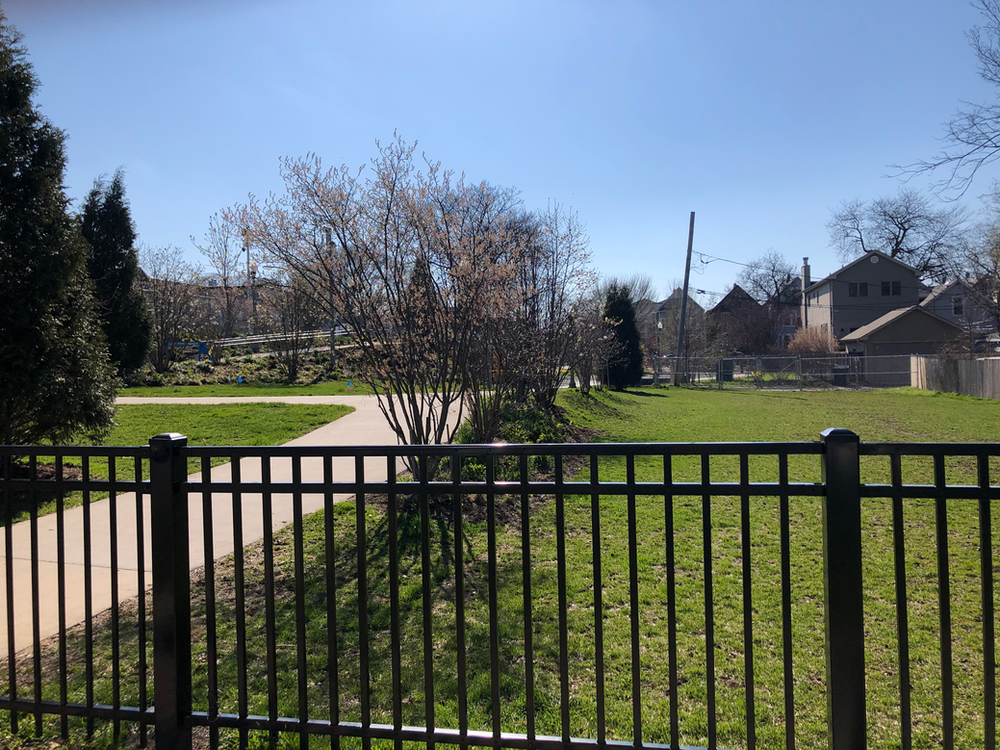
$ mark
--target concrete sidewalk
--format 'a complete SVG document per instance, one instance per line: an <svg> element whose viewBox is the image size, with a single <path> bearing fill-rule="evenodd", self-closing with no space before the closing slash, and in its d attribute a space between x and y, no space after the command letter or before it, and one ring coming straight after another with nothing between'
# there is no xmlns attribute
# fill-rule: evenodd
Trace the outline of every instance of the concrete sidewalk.
<svg viewBox="0 0 1000 750"><path fill-rule="evenodd" d="M112 606L112 570L117 570L118 603L134 597L151 586L150 514L148 497L139 505L133 492L116 496L117 550L113 561L111 499L91 503L91 610L94 615ZM302 396L246 398L121 398L118 403L230 403L267 402L344 404L356 408L354 412L286 444L290 446L352 446L397 444L396 436L383 416L374 396ZM38 518L39 622L41 639L59 633L58 597L57 520L55 513ZM15 614L15 647L19 652L33 643L30 522L15 523L12 532ZM64 513L65 557L66 627L85 620L83 507L77 506ZM234 552L233 500L230 493L211 494L212 557L221 558ZM189 499L191 569L205 564L204 502L200 494ZM264 537L264 521L261 494L244 494L241 499L243 542L247 545ZM0 533L0 659L7 654L6 540ZM278 531L294 519L291 494L273 494L271 528ZM336 481L354 480L354 458L334 458L333 470ZM323 481L321 459L302 460L302 481ZM252 482L261 480L261 462L257 459L240 460L241 479ZM368 459L365 465L365 477L374 481L387 479L387 461ZM272 460L271 479L277 482L291 481L291 460ZM303 495L303 513L307 515L323 507L323 495ZM229 481L233 467L228 464L211 469L212 481ZM143 566L139 566L139 511L142 515ZM350 495L338 495L334 501L349 499Z"/></svg>

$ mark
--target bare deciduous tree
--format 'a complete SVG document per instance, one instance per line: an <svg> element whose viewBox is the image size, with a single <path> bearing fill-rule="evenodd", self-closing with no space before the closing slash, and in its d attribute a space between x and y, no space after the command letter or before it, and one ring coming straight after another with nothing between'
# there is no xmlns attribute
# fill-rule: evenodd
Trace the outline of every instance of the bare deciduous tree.
<svg viewBox="0 0 1000 750"><path fill-rule="evenodd" d="M314 342L313 336L305 334L316 329L322 316L316 305L315 300L302 280L295 273L285 272L258 280L259 295L257 323L264 334L269 335L268 349L277 356L279 368L287 382L294 383L297 379L304 354Z"/></svg>
<svg viewBox="0 0 1000 750"><path fill-rule="evenodd" d="M969 242L962 259L963 268L959 270L968 276L972 300L989 318L996 330L1000 331L1000 186L987 199L987 219L976 227L973 240Z"/></svg>
<svg viewBox="0 0 1000 750"><path fill-rule="evenodd" d="M513 263L519 302L509 323L520 331L521 368L525 389L540 407L551 408L566 367L572 367L572 360L577 348L574 338L576 329L575 307L593 286L595 280L589 264L589 241L576 213L566 211L559 203L553 203L536 220L535 232L519 244L520 252Z"/></svg>
<svg viewBox="0 0 1000 750"><path fill-rule="evenodd" d="M943 281L964 244L967 215L962 207L936 208L928 198L913 190L903 188L897 196L880 198L867 202L857 199L843 202L834 212L827 225L832 245L836 248L842 260L850 260L871 251L879 251L916 269L921 277L938 282Z"/></svg>
<svg viewBox="0 0 1000 750"><path fill-rule="evenodd" d="M198 244L192 235L192 242L205 258L219 283L215 305L217 309L216 322L219 336L226 338L232 336L247 323L249 305L247 292L248 276L241 229L229 218L216 214L209 218L209 226L204 239L204 244Z"/></svg>
<svg viewBox="0 0 1000 750"><path fill-rule="evenodd" d="M206 322L208 309L198 271L185 260L182 250L175 247L142 247L140 251L140 261L147 278L142 282L149 302L153 319L151 363L158 372L165 372L170 366L174 355L173 344L188 340L203 330Z"/></svg>
<svg viewBox="0 0 1000 750"><path fill-rule="evenodd" d="M946 123L944 140L947 146L932 159L918 161L908 165L893 165L901 175L924 174L941 170L942 178L935 184L938 191L960 196L967 192L979 169L1000 159L1000 101L983 104L963 103L961 109ZM978 61L980 78L1000 88L1000 0L974 0L972 4L980 10L985 22L974 27L967 34Z"/></svg>
<svg viewBox="0 0 1000 750"><path fill-rule="evenodd" d="M484 219L493 200L487 192L429 161L422 172L414 164L412 147L398 137L388 145L379 147L367 180L343 167L325 170L317 157L284 160L282 171L286 192L260 203L253 199L239 218L268 257L286 265L302 278L316 301L328 305L351 324L363 362L363 378L375 389L381 409L401 442L412 444L444 443L451 440L469 388L468 365L478 337L484 329L493 291L504 286L503 275L508 272L502 246L503 227Z"/></svg>
<svg viewBox="0 0 1000 750"><path fill-rule="evenodd" d="M749 295L762 304L776 298L795 277L796 270L792 263L780 253L773 250L769 250L761 256L753 259L737 274L737 282Z"/></svg>

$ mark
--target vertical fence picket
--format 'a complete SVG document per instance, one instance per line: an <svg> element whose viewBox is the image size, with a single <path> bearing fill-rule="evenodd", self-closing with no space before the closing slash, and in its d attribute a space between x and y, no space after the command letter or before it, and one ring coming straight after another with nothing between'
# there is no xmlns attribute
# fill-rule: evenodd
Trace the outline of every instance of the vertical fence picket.
<svg viewBox="0 0 1000 750"><path fill-rule="evenodd" d="M942 722L943 745L946 750L954 750L954 699L950 586L947 501L945 481L944 455L934 455L935 510L935 527L937 555L938 601L941 667Z"/></svg>
<svg viewBox="0 0 1000 750"><path fill-rule="evenodd" d="M263 540L265 608L265 623L267 656L267 709L269 741L276 745L278 738L277 726L278 712L277 651L274 549L273 526L274 522L271 474L271 456L266 454L261 456L261 477Z"/></svg>
<svg viewBox="0 0 1000 750"><path fill-rule="evenodd" d="M355 499L357 531L358 606L360 669L359 689L363 748L367 750L371 747L371 712L370 701L371 679L369 652L369 607L366 517L366 497L362 487L365 480L365 470L364 457L359 455L355 457L355 482L358 488Z"/></svg>
<svg viewBox="0 0 1000 750"><path fill-rule="evenodd" d="M39 576L39 558L38 501L37 485L38 479L37 454L31 454L29 461L30 471L29 475L32 482L32 488L29 495L30 499L31 570L32 624L32 652L33 674L35 736L41 738L43 729L42 723L43 715L40 704L42 699L42 661L40 627L40 604L41 596Z"/></svg>
<svg viewBox="0 0 1000 750"><path fill-rule="evenodd" d="M202 456L200 467L200 476L203 488L202 493L202 531L205 566L204 571L205 601L205 643L206 653L208 714L210 722L218 718L219 706L216 606L214 537L211 480L211 462L209 456ZM210 727L210 745L213 750L218 747L219 741L218 726L213 723Z"/></svg>
<svg viewBox="0 0 1000 750"><path fill-rule="evenodd" d="M997 709L996 686L996 664L994 588L992 547L992 526L990 502L988 495L990 484L989 458L980 454L977 458L977 483L980 494L978 505L979 524L980 570L982 579L981 592L984 686L983 690L984 710L984 750L996 750L996 717Z"/></svg>
<svg viewBox="0 0 1000 750"><path fill-rule="evenodd" d="M324 493L324 535L326 568L327 628L327 670L329 685L329 722L339 729L340 717L338 625L337 620L337 579L335 527L335 520L332 490L326 489ZM323 481L328 487L333 481L333 457L328 455L323 457ZM336 731L332 737L333 750L340 750L340 734ZM390 507L394 503L390 493Z"/></svg>
<svg viewBox="0 0 1000 750"><path fill-rule="evenodd" d="M743 610L744 662L745 686L745 710L747 733L746 750L756 750L755 686L753 633L752 567L751 550L749 456L746 452L739 455L740 462L741 522L741 544L743 596L742 606Z"/></svg>
<svg viewBox="0 0 1000 750"><path fill-rule="evenodd" d="M306 604L305 563L302 490L302 456L292 456L292 467L293 549L295 616L296 666L298 689L298 708L297 717L300 724L299 737L300 750L309 750L309 734L304 730L309 718L307 656L306 629Z"/></svg>
<svg viewBox="0 0 1000 750"><path fill-rule="evenodd" d="M423 641L423 668L425 727L428 733L427 750L434 750L435 743L429 739L435 728L434 677L433 643L432 620L430 532L430 496L428 486L428 460L426 455L421 455L418 460L418 496L420 508L422 609ZM364 690L365 684L363 679L362 684Z"/></svg>
<svg viewBox="0 0 1000 750"><path fill-rule="evenodd" d="M452 494L454 571L455 581L455 598L458 706L458 730L463 747L467 746L469 726L468 717L468 693L466 635L464 536L462 504L462 492L456 488ZM451 457L451 483L457 487L461 480L461 459L457 454Z"/></svg>
<svg viewBox="0 0 1000 750"><path fill-rule="evenodd" d="M13 474L13 456L4 454L2 467L4 484L4 507L6 512L5 539L5 588L6 606L8 694L9 698L14 702L18 698L16 650L14 571L13 540L14 512L14 492L12 488ZM9 710L9 725L13 735L19 731L18 711ZM92 690L92 680L88 680L88 689Z"/></svg>
<svg viewBox="0 0 1000 750"><path fill-rule="evenodd" d="M636 496L634 491L635 483L635 455L627 455L626 460L626 480L630 490L627 496L627 508L629 575L629 601L631 660L631 690L633 743L638 745L642 742L641 651L638 572L638 553Z"/></svg>
<svg viewBox="0 0 1000 750"><path fill-rule="evenodd" d="M781 598L784 708L786 750L795 750L795 715L792 640L790 539L790 521L788 483L788 453L780 453L779 458L779 518L780 536Z"/></svg>
<svg viewBox="0 0 1000 750"><path fill-rule="evenodd" d="M59 701L60 705L64 710L68 703L68 681L66 623L66 542L65 519L65 494L62 486L63 480L63 457L59 452L54 456L55 464L55 479L59 486L56 494L57 552L57 563L58 567L57 578L59 665ZM68 717L64 712L60 717L60 736L66 740L69 736Z"/></svg>
<svg viewBox="0 0 1000 750"><path fill-rule="evenodd" d="M560 692L560 717L561 737L564 743L570 741L570 695L569 674L568 621L566 554L565 496L562 490L563 470L562 456L557 455L555 459L555 470L556 489L555 493L556 515L556 534L558 617L559 678Z"/></svg>
<svg viewBox="0 0 1000 750"><path fill-rule="evenodd" d="M233 579L235 612L236 646L237 711L240 720L245 721L248 714L248 689L246 631L245 583L243 529L243 494L241 490L242 474L241 457L233 454L230 458L231 476L233 485L232 502L234 545ZM239 739L240 747L246 747L249 740L248 730L245 725L239 728Z"/></svg>
<svg viewBox="0 0 1000 750"><path fill-rule="evenodd" d="M134 473L136 513L136 568L137 584L138 682L138 706L141 718L139 724L139 748L146 748L148 740L148 726L146 716L148 705L148 677L146 582L146 570L145 551L146 547L144 494L142 485L143 475L143 463L141 455L135 455L134 460ZM85 482L89 475L83 474Z"/></svg>
<svg viewBox="0 0 1000 750"><path fill-rule="evenodd" d="M669 454L664 454L663 459L665 551L667 598L668 644L668 678L670 725L670 745L675 748L679 745L679 723L677 618L675 553L674 490L672 458Z"/></svg>
<svg viewBox="0 0 1000 750"><path fill-rule="evenodd" d="M904 524L901 457L897 452L890 456L890 478L892 490L894 562L897 628L897 654L899 669L901 750L910 750L912 745L911 698L910 675L909 636Z"/></svg>
<svg viewBox="0 0 1000 750"><path fill-rule="evenodd" d="M701 482L703 486L702 501L702 544L704 579L705 613L705 647L708 732L709 748L717 748L716 682L715 673L715 646L714 623L712 519L710 483L710 456L704 453L701 457Z"/></svg>
<svg viewBox="0 0 1000 750"><path fill-rule="evenodd" d="M402 739L398 735L403 725L402 708L402 678L401 629L399 613L399 565L398 544L399 536L398 525L397 458L391 454L387 458L388 519L389 539L390 619L391 662L393 708L393 728L397 734L394 743L395 750L402 750Z"/></svg>
<svg viewBox="0 0 1000 750"><path fill-rule="evenodd" d="M93 583L91 510L90 475L90 465L89 456L84 456L82 463L82 470L85 484L83 492L82 507L84 578L84 596L85 672L86 694L85 699L88 712L86 734L88 739L93 737L95 729L93 712L94 702L94 660L93 627Z"/></svg>
<svg viewBox="0 0 1000 750"><path fill-rule="evenodd" d="M530 495L527 486L529 480L527 454L520 454L519 459L519 471L521 483L521 512L522 600L525 671L525 695L526 733L529 741L534 741L536 736L535 719L535 691L532 598L532 564L530 522Z"/></svg>
<svg viewBox="0 0 1000 750"><path fill-rule="evenodd" d="M606 741L605 698L605 655L604 632L603 575L601 553L601 513L600 492L596 489L599 484L599 464L597 455L590 455L590 480L595 489L591 495L591 525L593 550L592 556L594 603L595 681L597 716L597 742L603 745Z"/></svg>
<svg viewBox="0 0 1000 750"><path fill-rule="evenodd" d="M110 619L111 623L112 679L112 705L115 710L120 709L121 664L119 599L118 532L118 486L116 456L113 454L108 457L108 466L110 489L108 512L109 518L110 564L109 568L111 593ZM120 738L121 723L116 718L113 723L113 736L116 743Z"/></svg>

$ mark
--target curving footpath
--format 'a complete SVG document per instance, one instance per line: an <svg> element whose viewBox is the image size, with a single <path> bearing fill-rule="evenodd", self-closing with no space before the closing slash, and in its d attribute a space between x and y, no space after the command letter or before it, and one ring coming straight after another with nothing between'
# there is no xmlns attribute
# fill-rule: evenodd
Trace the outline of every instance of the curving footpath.
<svg viewBox="0 0 1000 750"><path fill-rule="evenodd" d="M144 575L140 584L138 552L137 505L134 493L124 493L116 497L117 547L112 560L111 501L106 499L91 503L91 611L94 615L113 606L111 570L117 570L117 602L126 601L151 586L151 560L148 497L143 500ZM315 396L211 398L163 398L119 397L119 404L166 403L208 404L263 402L341 404L355 407L352 413L289 442L289 446L352 446L397 444L396 436L381 413L375 396ZM55 513L38 518L39 624L41 640L59 633L57 535ZM66 627L85 621L83 508L79 506L64 512L65 554ZM31 541L29 521L16 523L12 530L15 609L15 648L19 651L32 645L33 633L31 598ZM232 501L230 493L212 493L213 558L221 558L234 552ZM191 569L200 568L205 561L203 502L201 495L192 495L189 501ZM262 539L264 530L261 495L245 493L242 498L243 538L245 545ZM7 654L6 540L0 533L0 660ZM291 494L273 494L271 526L276 531L293 521ZM334 476L350 482L354 476L354 459L348 457L334 460ZM303 481L322 481L321 461L305 459L301 464ZM256 459L242 459L239 469L247 481L260 480L260 462ZM365 463L366 476L376 481L385 481L387 472L385 459ZM273 481L291 481L290 461L273 461L271 469ZM304 516L322 508L322 495L303 495ZM228 481L231 476L230 463L211 469L212 480ZM350 499L351 495L339 495L334 501Z"/></svg>

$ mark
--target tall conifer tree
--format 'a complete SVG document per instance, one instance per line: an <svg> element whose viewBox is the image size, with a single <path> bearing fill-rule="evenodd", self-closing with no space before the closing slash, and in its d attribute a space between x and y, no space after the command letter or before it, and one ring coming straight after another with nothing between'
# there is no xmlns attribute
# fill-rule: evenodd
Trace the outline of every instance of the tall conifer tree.
<svg viewBox="0 0 1000 750"><path fill-rule="evenodd" d="M103 330L107 339L110 355L122 376L141 368L146 360L151 342L151 321L148 307L139 284L139 268L137 251L135 247L136 234L125 195L123 171L118 169L109 183L98 178L84 202L81 214L82 232L91 249L88 260L88 270L93 281Z"/></svg>
<svg viewBox="0 0 1000 750"><path fill-rule="evenodd" d="M0 12L0 444L34 443L44 439L62 442L81 432L99 434L111 426L116 384L103 334L97 321L91 285L86 268L87 246L81 235L78 222L70 216L63 184L64 167L63 133L39 114L32 101L37 82L18 33Z"/></svg>
<svg viewBox="0 0 1000 750"><path fill-rule="evenodd" d="M605 310L605 319L612 325L615 344L614 351L608 361L608 380L611 387L616 390L622 390L626 387L639 384L641 380L643 356L635 315L634 305L627 285L614 282L607 288Z"/></svg>

